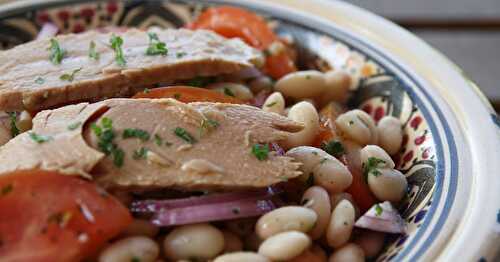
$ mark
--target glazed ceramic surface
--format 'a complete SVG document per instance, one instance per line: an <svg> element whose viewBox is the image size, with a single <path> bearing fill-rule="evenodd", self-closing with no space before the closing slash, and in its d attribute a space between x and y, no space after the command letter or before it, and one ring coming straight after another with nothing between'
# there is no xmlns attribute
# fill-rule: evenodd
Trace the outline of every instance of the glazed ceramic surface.
<svg viewBox="0 0 500 262"><path fill-rule="evenodd" d="M351 87L355 93L350 106L362 108L377 121L385 115L391 115L401 119L404 124L403 148L396 157L397 166L407 177L410 185L408 195L399 208L408 225L407 233L389 239L385 251L379 256L378 261L453 259L457 261L493 261L498 245L500 193L499 165L500 155L499 119L469 81L444 58L425 44L400 28L366 12L342 3L322 1L308 1L307 7L295 0L281 1L157 1L28 1L28 5L22 1L0 9L0 46L5 49L33 39L45 22L52 22L64 33L76 33L95 28L113 25L144 28L156 27L179 27L188 22L207 6L228 3L250 8L265 16L282 36L293 40L299 51L299 63L302 68L329 69L344 69L361 79Z"/></svg>

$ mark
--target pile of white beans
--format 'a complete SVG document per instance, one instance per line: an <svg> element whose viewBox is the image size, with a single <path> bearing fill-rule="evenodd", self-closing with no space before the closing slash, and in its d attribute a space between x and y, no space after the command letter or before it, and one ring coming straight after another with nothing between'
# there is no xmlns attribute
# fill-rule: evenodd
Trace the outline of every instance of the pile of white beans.
<svg viewBox="0 0 500 262"><path fill-rule="evenodd" d="M355 221L361 215L351 195L344 192L351 185L353 178L349 169L339 160L321 149L310 146L320 130L320 119L316 106L323 106L332 101L343 103L347 100L351 87L357 80L342 71L321 72L315 71L301 71L286 75L274 84L274 93L267 97L262 109L269 112L284 115L304 125L303 130L290 136L282 145L288 150L286 154L302 164L300 181L313 181L312 185L304 185L301 205L289 205L274 210L256 219L243 219L214 224L206 223L175 227L163 236L158 236L159 229L145 220L136 219L124 233L122 238L111 244L100 253L99 262L131 261L151 262L158 261L206 261L225 262L296 261L313 262L362 261L376 256L383 247L385 234L366 230L353 234ZM367 181L369 189L380 202L389 201L396 204L404 197L407 187L406 177L395 168L395 164L390 156L399 152L402 141L402 123L396 118L387 115L377 123L366 112L355 109L339 115L335 122L335 128L347 150L358 149L359 166L374 157L384 161L377 167L378 175L368 174ZM263 76L249 82L219 83L213 87L223 93L227 88L239 99L248 100L254 97L254 93L273 87L269 78ZM293 105L287 109L285 101L294 101Z"/></svg>

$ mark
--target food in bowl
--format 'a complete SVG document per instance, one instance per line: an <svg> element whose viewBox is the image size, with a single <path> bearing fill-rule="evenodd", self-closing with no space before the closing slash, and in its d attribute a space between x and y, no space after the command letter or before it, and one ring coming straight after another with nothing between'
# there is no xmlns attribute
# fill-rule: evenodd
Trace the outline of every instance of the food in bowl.
<svg viewBox="0 0 500 262"><path fill-rule="evenodd" d="M376 257L383 247L385 235L404 233L405 225L396 208L408 192L406 178L395 166L392 156L400 151L403 138L402 124L398 119L388 116L376 121L364 111L348 107L347 103L357 76L335 69L323 72L297 66L295 49L292 43L278 37L264 19L249 11L234 7L210 7L184 29L152 29L145 31L130 29L91 31L79 34L44 37L1 53L0 109L8 112L3 130L4 144L0 150L0 209L10 211L0 213L0 256L9 261L72 261L87 260L110 261L202 260L227 261L359 261Z"/></svg>

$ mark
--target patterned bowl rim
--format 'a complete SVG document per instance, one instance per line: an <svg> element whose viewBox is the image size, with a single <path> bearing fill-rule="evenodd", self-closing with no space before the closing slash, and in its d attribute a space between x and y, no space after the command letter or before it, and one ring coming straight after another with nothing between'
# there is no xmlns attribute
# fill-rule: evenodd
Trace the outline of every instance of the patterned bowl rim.
<svg viewBox="0 0 500 262"><path fill-rule="evenodd" d="M498 244L500 228L500 204L490 200L500 199L500 177L493 176L500 168L500 120L487 100L474 83L454 64L443 55L409 32L383 18L364 10L346 3L329 0L309 0L306 6L302 0L249 0L238 2L231 0L212 0L208 2L234 4L253 8L285 21L308 27L327 35L331 35L380 64L386 70L392 72L404 83L403 87L420 109L428 123L436 145L437 163L437 185L429 212L412 242L396 256L394 260L425 260L437 258L447 261L453 259L468 260L493 260L499 248ZM44 0L27 1L23 0L0 6L0 19L19 13L63 4L96 1L94 0Z"/></svg>

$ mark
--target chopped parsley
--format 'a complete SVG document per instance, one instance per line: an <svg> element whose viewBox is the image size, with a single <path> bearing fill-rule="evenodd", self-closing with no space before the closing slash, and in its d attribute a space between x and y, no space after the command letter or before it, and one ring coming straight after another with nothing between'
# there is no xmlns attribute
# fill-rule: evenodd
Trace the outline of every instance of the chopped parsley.
<svg viewBox="0 0 500 262"><path fill-rule="evenodd" d="M96 45L94 41L91 41L89 45L89 49L88 54L89 57L95 60L99 60L100 56L99 52L98 54L96 50Z"/></svg>
<svg viewBox="0 0 500 262"><path fill-rule="evenodd" d="M375 207L376 216L378 216L382 215L383 211L382 207L378 204L376 204Z"/></svg>
<svg viewBox="0 0 500 262"><path fill-rule="evenodd" d="M13 185L12 184L8 184L8 185L3 186L0 192L0 196L4 196L11 192L12 192L13 188Z"/></svg>
<svg viewBox="0 0 500 262"><path fill-rule="evenodd" d="M185 52L178 52L176 55L177 58L181 58L187 55L187 53Z"/></svg>
<svg viewBox="0 0 500 262"><path fill-rule="evenodd" d="M378 169L380 164L384 164L387 162L383 160L378 158L373 157L369 157L367 162L365 163L363 163L363 169L365 177L366 179L368 175L371 174L375 176L381 175L380 171Z"/></svg>
<svg viewBox="0 0 500 262"><path fill-rule="evenodd" d="M77 73L82 70L81 66L80 68L76 69L71 72L71 74L67 74L67 73L60 76L60 80L72 82L73 81L76 74Z"/></svg>
<svg viewBox="0 0 500 262"><path fill-rule="evenodd" d="M120 66L124 66L126 65L126 61L123 54L123 50L122 47L123 43L123 39L120 37L113 34L111 37L110 41L111 47L115 52L115 59L116 63Z"/></svg>
<svg viewBox="0 0 500 262"><path fill-rule="evenodd" d="M328 158L323 158L320 160L320 164L322 164L326 162L327 160L328 162Z"/></svg>
<svg viewBox="0 0 500 262"><path fill-rule="evenodd" d="M216 121L208 118L203 118L205 119L202 119L199 129L199 136L201 137L205 132L216 128L219 127L220 124Z"/></svg>
<svg viewBox="0 0 500 262"><path fill-rule="evenodd" d="M123 133L122 137L125 139L130 138L138 138L143 141L147 141L150 139L150 135L147 131L140 129L132 128L128 128L124 130Z"/></svg>
<svg viewBox="0 0 500 262"><path fill-rule="evenodd" d="M131 258L133 259L130 260L130 262L141 262L141 259L135 256Z"/></svg>
<svg viewBox="0 0 500 262"><path fill-rule="evenodd" d="M203 77L199 76L187 81L187 85L189 86L198 87L203 87L215 81L215 78L213 77Z"/></svg>
<svg viewBox="0 0 500 262"><path fill-rule="evenodd" d="M160 135L156 134L155 133L154 138L155 144L159 146L162 146L163 142L163 138Z"/></svg>
<svg viewBox="0 0 500 262"><path fill-rule="evenodd" d="M235 95L232 90L226 87L224 87L223 91L225 95L233 97L235 97Z"/></svg>
<svg viewBox="0 0 500 262"><path fill-rule="evenodd" d="M267 145L255 144L252 147L252 153L258 160L262 161L268 159L269 149Z"/></svg>
<svg viewBox="0 0 500 262"><path fill-rule="evenodd" d="M145 159L147 155L148 149L144 147L142 147L139 149L134 151L133 154L133 158L137 160L140 159Z"/></svg>
<svg viewBox="0 0 500 262"><path fill-rule="evenodd" d="M272 107L277 104L276 100L275 102L271 102L271 103L264 105L267 107Z"/></svg>
<svg viewBox="0 0 500 262"><path fill-rule="evenodd" d="M326 143L322 142L321 147L324 151L333 156L338 157L339 157L345 153L345 150L341 142L337 140L332 140Z"/></svg>
<svg viewBox="0 0 500 262"><path fill-rule="evenodd" d="M52 140L52 137L48 136L40 135L33 132L30 132L29 135L32 140L39 144L41 144L49 141Z"/></svg>
<svg viewBox="0 0 500 262"><path fill-rule="evenodd" d="M310 80L311 79L311 75L306 75L305 78L306 80Z"/></svg>
<svg viewBox="0 0 500 262"><path fill-rule="evenodd" d="M152 32L148 32L149 40L149 45L146 51L146 55L152 56L157 55L167 55L168 51L164 42L160 41L157 34Z"/></svg>
<svg viewBox="0 0 500 262"><path fill-rule="evenodd" d="M74 130L75 130L81 126L82 122L80 121L73 123L67 126L67 129L71 131Z"/></svg>
<svg viewBox="0 0 500 262"><path fill-rule="evenodd" d="M56 39L52 38L50 41L50 46L47 50L51 51L50 52L50 56L49 57L52 63L58 65L56 64L60 64L65 54L65 50L62 49Z"/></svg>
<svg viewBox="0 0 500 262"><path fill-rule="evenodd" d="M177 93L176 93L172 96L176 99L180 99L181 98L181 94Z"/></svg>
<svg viewBox="0 0 500 262"><path fill-rule="evenodd" d="M20 131L18 127L17 126L17 112L7 112L8 116L9 114L10 124L10 128L11 136L14 137L15 137L20 134Z"/></svg>
<svg viewBox="0 0 500 262"><path fill-rule="evenodd" d="M39 77L36 78L34 82L37 84L41 84L40 85L45 83L45 79L39 76Z"/></svg>
<svg viewBox="0 0 500 262"><path fill-rule="evenodd" d="M112 125L112 120L105 117L101 119L101 125L94 123L90 126L92 130L98 139L98 147L101 151L107 155L111 155L113 159L113 162L115 166L119 167L123 166L124 156L125 155L124 151L117 146L113 141L115 137L115 134Z"/></svg>
<svg viewBox="0 0 500 262"><path fill-rule="evenodd" d="M143 91L144 94L146 94L150 93L150 89L149 88L145 88Z"/></svg>
<svg viewBox="0 0 500 262"><path fill-rule="evenodd" d="M183 140L191 144L193 144L197 142L196 139L183 128L179 127L178 127L174 129L174 134Z"/></svg>

